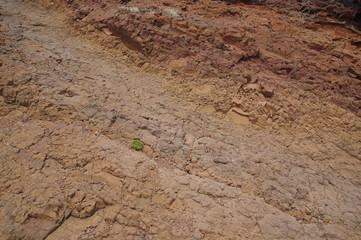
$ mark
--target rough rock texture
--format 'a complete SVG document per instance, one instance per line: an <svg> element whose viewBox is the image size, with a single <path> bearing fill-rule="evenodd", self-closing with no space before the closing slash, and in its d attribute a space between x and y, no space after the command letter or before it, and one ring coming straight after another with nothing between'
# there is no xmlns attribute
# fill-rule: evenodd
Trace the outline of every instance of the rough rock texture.
<svg viewBox="0 0 361 240"><path fill-rule="evenodd" d="M352 20L350 21L356 24L360 24L361 4L361 0L297 0L291 0L287 1L281 0L225 0L225 2L230 3L244 3L249 4L264 5L273 7L278 8L285 8L298 10L304 12L315 14L322 14L320 15L328 14L333 17L341 19Z"/></svg>
<svg viewBox="0 0 361 240"><path fill-rule="evenodd" d="M240 99L244 96L253 101L246 101L242 107L244 111L254 112L252 121L256 122L261 113L258 108L266 101L273 105L281 104L283 109L290 105L283 99L264 99L253 94L262 95L259 91L264 86L274 88L286 95L291 89L295 95L299 94L299 89L313 93L361 116L361 100L360 29L328 14L330 6L343 4L336 1L325 6L325 1L278 1L289 5L282 4L275 1L267 1L267 6L274 2L276 7L270 8L240 4L227 4L216 1L174 1L164 0L154 1L134 0L124 4L111 0L99 2L90 0L80 1L70 1L68 5L58 0L52 6L69 6L72 10L72 19L83 33L96 32L101 40L106 35L104 44L116 49L124 50L124 45L133 51L126 51L130 59L147 69L161 70L190 80L183 82L184 92L189 92L194 86L194 82L214 85L216 90L212 96L203 100L208 104L212 105L215 111L222 113L229 112L232 106L232 97ZM304 115L301 104L291 103L297 110L298 114L289 109L285 112L278 111L278 105L274 113L264 116L277 124L289 124L294 115ZM301 8L292 8L293 5L306 4L317 7L319 11ZM355 2L355 6L349 8L357 12L359 3ZM193 81L194 76L205 78L202 80ZM270 94L265 93L264 97L269 98ZM253 84L261 85L255 89ZM344 11L339 6L338 11Z"/></svg>
<svg viewBox="0 0 361 240"><path fill-rule="evenodd" d="M286 23L273 26L278 32L267 40L279 36L268 48L273 49L284 47L282 52L266 52L267 39L261 40L262 26L249 37L246 32L242 39L258 39L237 45L235 50L253 56L227 71L208 65L200 66L187 73L188 61L176 59L182 54L183 45L173 46L173 50L148 51L146 42L136 42L122 31L114 17L115 12L132 13L144 20L146 16L125 5L103 12L111 15L99 32L94 28L91 36L97 41L89 41L64 23L68 16L16 0L1 0L0 117L0 239L21 239L250 239L361 239L361 164L361 121L351 103L359 107L356 95L360 83L356 74L346 70L352 67L357 74L359 56L358 35L348 29L333 27L323 33L319 30L308 30L286 19ZM292 48L302 66L298 70L316 82L304 82L304 76L293 80L294 68L273 70L269 61L293 59L287 52ZM218 57L216 47L206 40L200 45L188 45L203 54L212 58L229 63L232 51L223 49L224 59ZM328 51L339 51L339 55L328 54L325 50L312 50L313 38L332 36L340 38ZM154 70L158 61L171 65L172 78L143 73L141 69ZM270 11L242 6L248 20L261 21L258 14ZM135 152L128 146L134 138L139 138L146 144L143 152ZM336 79L346 81L345 87L355 91L328 90ZM80 20L76 25L87 31L101 22ZM215 78L197 78L197 73L209 68ZM209 2L210 6L221 6L212 12L228 10L227 4ZM213 116L215 106L225 113L226 120ZM123 61L141 63L139 68L126 66ZM118 43L106 51L98 42L109 45ZM234 42L237 34L221 36ZM290 45L289 38L305 39ZM173 18L177 19L174 11L164 10ZM199 17L208 12L200 6ZM239 78L233 78L239 69L243 71ZM181 36L170 34L159 40ZM100 12L88 11L87 17ZM211 103L210 97L220 98ZM344 41L344 46L338 45L339 41ZM221 78L226 72L230 77ZM178 77L185 72L186 78ZM276 86L272 80L279 79Z"/></svg>

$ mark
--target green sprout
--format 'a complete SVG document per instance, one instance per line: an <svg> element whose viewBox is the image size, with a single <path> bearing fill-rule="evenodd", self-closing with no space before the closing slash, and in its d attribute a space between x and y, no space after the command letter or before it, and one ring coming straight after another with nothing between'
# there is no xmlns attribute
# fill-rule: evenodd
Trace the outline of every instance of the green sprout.
<svg viewBox="0 0 361 240"><path fill-rule="evenodd" d="M144 145L140 140L134 140L131 144L131 148L132 148L138 151L143 149Z"/></svg>

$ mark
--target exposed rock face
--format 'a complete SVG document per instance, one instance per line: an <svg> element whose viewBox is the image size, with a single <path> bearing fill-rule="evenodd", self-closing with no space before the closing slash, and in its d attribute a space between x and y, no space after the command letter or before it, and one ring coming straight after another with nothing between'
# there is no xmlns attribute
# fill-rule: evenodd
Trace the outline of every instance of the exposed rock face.
<svg viewBox="0 0 361 240"><path fill-rule="evenodd" d="M324 12L329 14L334 17L350 20L360 24L359 18L361 11L361 0L335 0L331 1L327 0L292 0L288 1L280 0L234 0L225 0L225 2L232 3L243 3L250 4L263 5L275 7L280 8L288 8L298 10L305 12L314 13Z"/></svg>
<svg viewBox="0 0 361 240"><path fill-rule="evenodd" d="M131 1L127 4L113 1L67 1L74 25L90 35L81 35L64 22L69 16L16 0L3 0L0 12L1 27L0 40L0 221L0 239L56 240L167 239L360 239L361 233L361 152L359 106L360 65L359 38L355 29L327 25L323 26L289 15L280 14L268 9L239 5L236 9L223 3L203 1L161 1L157 2ZM133 151L129 146L133 139L139 138L145 143L143 152ZM144 74L143 69L170 75ZM54 7L62 7L55 2L42 1ZM129 63L137 63L139 67L129 67ZM234 21L235 16L244 22Z"/></svg>
<svg viewBox="0 0 361 240"><path fill-rule="evenodd" d="M99 30L109 36L113 37L113 45L125 45L137 53L128 53L129 57L149 69L156 68L170 73L174 76L216 78L221 79L210 84L217 84L216 89L226 89L232 96L240 94L239 89L250 81L257 82L274 88L292 81L299 84L298 88L308 91L312 89L330 101L352 111L356 114L361 114L360 105L361 86L360 45L360 31L354 26L341 21L340 16L358 19L360 1L354 1L325 3L327 1L266 1L266 6L274 6L270 9L251 5L244 5L239 2L229 5L215 1L150 1L134 0L126 4L110 0L100 3L90 0L84 1L73 1L70 5L74 11L74 17L78 22L77 26L84 32ZM228 112L232 100L221 91L217 91L217 100L208 99L219 112ZM149 66L149 62L160 64L164 67ZM223 101L228 102L220 108L218 103ZM255 1L245 1L249 3L262 3ZM209 83L208 79L203 83Z"/></svg>

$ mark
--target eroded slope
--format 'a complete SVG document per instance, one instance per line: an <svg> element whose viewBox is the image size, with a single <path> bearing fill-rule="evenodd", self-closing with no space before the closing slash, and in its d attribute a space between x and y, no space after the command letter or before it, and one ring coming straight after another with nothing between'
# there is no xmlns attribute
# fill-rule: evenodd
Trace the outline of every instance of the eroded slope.
<svg viewBox="0 0 361 240"><path fill-rule="evenodd" d="M0 229L4 239L117 239L121 238L138 239L358 239L360 235L360 138L359 134L360 122L354 113L315 97L316 92L311 91L308 96L322 118L307 129L304 121L297 117L301 130L295 133L272 132L268 129L257 129L255 125L238 125L231 121L219 119L199 111L198 98L194 97L184 100L184 94L169 93L169 82L183 89L174 78L165 79L142 73L140 69L127 67L111 52L103 52L99 46L78 36L64 24L62 15L16 1L3 0L1 13L3 41L1 47L1 151L1 194ZM198 95L205 101L218 85L220 78L216 78L208 89L200 79L199 88L193 86L190 95ZM144 152L133 152L128 146L132 138L141 138L146 144ZM257 89L243 89L258 102L264 93ZM288 96L276 93L263 99L271 102ZM303 95L299 104L310 110ZM315 119L314 115L304 115L311 122ZM324 112L339 114L326 118ZM285 90L294 93L287 83ZM133 54L123 50L132 58ZM340 125L326 125L335 122Z"/></svg>

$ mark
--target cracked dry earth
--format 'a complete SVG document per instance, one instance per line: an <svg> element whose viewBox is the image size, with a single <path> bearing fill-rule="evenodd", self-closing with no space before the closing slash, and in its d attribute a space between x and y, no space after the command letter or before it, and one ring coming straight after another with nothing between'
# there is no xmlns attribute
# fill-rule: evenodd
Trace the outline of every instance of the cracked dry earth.
<svg viewBox="0 0 361 240"><path fill-rule="evenodd" d="M324 138L320 129L317 137L286 133L278 133L250 126L237 125L199 111L195 106L178 95L165 90L165 80L126 65L96 44L83 39L66 25L61 14L15 0L0 0L1 35L0 90L0 188L0 239L245 239L361 239L360 140L357 126L352 149L337 141L337 131L332 137ZM141 153L133 150L128 146L133 138L139 138L147 144Z"/></svg>

